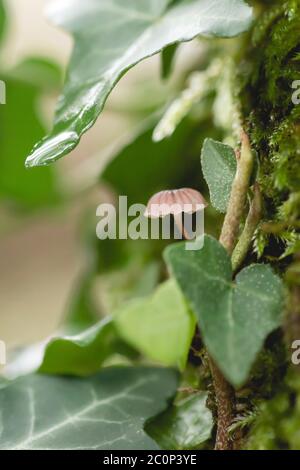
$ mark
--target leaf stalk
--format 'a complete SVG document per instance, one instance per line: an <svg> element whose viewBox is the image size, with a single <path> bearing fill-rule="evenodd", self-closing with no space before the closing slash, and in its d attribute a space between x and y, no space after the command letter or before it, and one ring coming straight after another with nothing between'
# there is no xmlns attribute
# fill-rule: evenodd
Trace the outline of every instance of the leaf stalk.
<svg viewBox="0 0 300 470"><path fill-rule="evenodd" d="M253 171L254 161L249 139L248 135L242 130L241 139L241 151L237 155L237 170L232 187L231 194L220 237L220 242L225 248L230 256L233 253L239 232L240 223L244 210L247 198L247 194L250 184L251 176ZM210 366L215 392L218 413L217 432L215 450L231 450L233 447L233 442L230 436L230 427L233 421L235 413L235 391L214 362L210 357ZM245 233L245 239L239 248L243 253L246 248L247 242ZM238 257L238 262L240 261L240 257Z"/></svg>
<svg viewBox="0 0 300 470"><path fill-rule="evenodd" d="M220 238L220 242L226 249L229 255L231 255L234 249L238 236L241 217L242 217L244 210L254 164L253 156L248 135L242 130L241 140L242 142L240 155L238 158L237 167L237 171L233 182L231 194L226 215L224 221Z"/></svg>
<svg viewBox="0 0 300 470"><path fill-rule="evenodd" d="M247 217L243 231L235 248L232 255L232 264L233 270L235 273L244 260L251 245L255 232L260 221L262 216L263 207L261 193L260 188L258 183L255 183L254 187L254 191L253 198L251 202L250 209Z"/></svg>

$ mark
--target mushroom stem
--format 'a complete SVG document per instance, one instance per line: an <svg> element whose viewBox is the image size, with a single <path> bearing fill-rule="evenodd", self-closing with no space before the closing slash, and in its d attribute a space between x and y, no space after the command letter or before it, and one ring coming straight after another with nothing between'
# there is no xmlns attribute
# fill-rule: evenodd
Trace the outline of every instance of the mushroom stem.
<svg viewBox="0 0 300 470"><path fill-rule="evenodd" d="M174 214L174 220L177 227L182 236L185 240L191 240L191 237L187 231L184 226L183 220L183 216L184 217L182 213L177 213L179 214Z"/></svg>

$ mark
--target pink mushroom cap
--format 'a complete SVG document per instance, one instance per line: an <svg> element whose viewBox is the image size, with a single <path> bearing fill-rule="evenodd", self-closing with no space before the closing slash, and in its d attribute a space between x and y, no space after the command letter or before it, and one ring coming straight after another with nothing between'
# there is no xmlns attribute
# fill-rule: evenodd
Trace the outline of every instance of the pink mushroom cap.
<svg viewBox="0 0 300 470"><path fill-rule="evenodd" d="M165 190L157 193L149 200L144 216L151 218L155 218L164 217L168 215L173 215L175 216L183 213L187 213L191 214L203 209L208 205L201 193L196 190L189 188L181 188L183 189L169 190Z"/></svg>

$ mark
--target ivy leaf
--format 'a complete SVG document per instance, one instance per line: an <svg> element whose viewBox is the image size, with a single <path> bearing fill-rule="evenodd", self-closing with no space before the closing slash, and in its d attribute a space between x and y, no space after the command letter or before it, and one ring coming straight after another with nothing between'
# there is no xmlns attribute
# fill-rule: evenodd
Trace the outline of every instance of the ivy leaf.
<svg viewBox="0 0 300 470"><path fill-rule="evenodd" d="M103 364L113 356L123 356L130 359L136 358L137 354L131 347L124 343L118 334L114 325L111 317L107 317L95 325L76 334L61 334L44 341L22 349L14 353L3 371L5 377L12 379L38 371L43 373L61 375L87 376L97 372L103 367Z"/></svg>
<svg viewBox="0 0 300 470"><path fill-rule="evenodd" d="M137 357L136 348L150 358L166 366L173 365L184 368L195 327L195 321L188 309L184 298L174 281L170 281L158 289L154 296L145 299L132 300L119 309L115 317L108 317L102 320L95 325L77 334L69 335L63 334L28 348L25 348L15 355L4 370L6 377L13 378L36 371L48 374L86 376L99 371L105 362L115 356L133 359ZM160 328L156 329L159 321Z"/></svg>
<svg viewBox="0 0 300 470"><path fill-rule="evenodd" d="M210 193L211 204L220 212L225 213L227 208L231 192L232 184L236 173L237 165L234 150L229 146L211 139L206 139L203 145L201 158L203 174L208 185Z"/></svg>
<svg viewBox="0 0 300 470"><path fill-rule="evenodd" d="M185 366L187 357L195 329L195 321L180 290L175 282L171 280L160 286L152 296L145 299L137 299L120 308L116 313L115 318L115 323L120 335L130 344L139 350L151 359L167 366L177 366L182 370Z"/></svg>
<svg viewBox="0 0 300 470"><path fill-rule="evenodd" d="M36 375L28 376L14 382L0 391L0 406L2 411L1 430L1 450L21 450L25 449L36 450L102 450L156 450L158 445L143 431L146 421L164 410L169 399L175 394L177 385L177 373L168 369L141 368L110 368L89 379L75 379Z"/></svg>
<svg viewBox="0 0 300 470"><path fill-rule="evenodd" d="M167 410L148 424L146 428L147 433L157 442L162 449L167 450L189 450L198 449L206 441L210 438L213 426L213 418L210 410L206 407L206 403L208 395L204 392L201 392L187 397L174 404L171 408Z"/></svg>
<svg viewBox="0 0 300 470"><path fill-rule="evenodd" d="M221 244L210 236L206 236L203 250L194 251L185 251L185 244L176 244L167 249L165 255L167 263L187 298L197 318L206 347L226 377L234 386L239 387L247 380L251 368L267 336L275 329L280 326L283 303L283 289L281 280L274 274L268 265L253 265L242 270L232 283L232 271L230 258Z"/></svg>
<svg viewBox="0 0 300 470"><path fill-rule="evenodd" d="M100 370L104 362L110 357L116 354L134 356L133 352L120 338L117 333L114 325L112 319L108 317L92 327L77 335L54 338L48 344L45 350L43 361L38 372L53 374L85 376L92 374Z"/></svg>
<svg viewBox="0 0 300 470"><path fill-rule="evenodd" d="M161 51L170 45L191 40L199 35L209 36L232 37L248 29L251 23L252 9L241 0L183 0L174 4L173 0L127 0L125 5L121 0L104 0L100 1L90 0L71 0L64 2L58 1L54 2L49 15L55 23L74 35L75 45L63 93L59 101L54 128L52 134L36 146L26 162L27 166L45 165L56 160L74 149L82 136L95 122L101 112L110 93L119 80L128 70L141 61Z"/></svg>

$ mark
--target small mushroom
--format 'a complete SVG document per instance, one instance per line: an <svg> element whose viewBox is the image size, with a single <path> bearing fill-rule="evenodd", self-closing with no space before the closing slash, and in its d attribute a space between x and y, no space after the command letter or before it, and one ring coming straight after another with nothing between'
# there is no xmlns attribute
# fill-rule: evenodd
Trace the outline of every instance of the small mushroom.
<svg viewBox="0 0 300 470"><path fill-rule="evenodd" d="M207 203L201 193L191 188L181 188L183 189L169 190L165 190L157 193L149 200L144 216L151 218L162 218L169 215L173 215L176 224L183 237L187 240L191 238L185 229L184 225L182 222L182 214L187 213L192 214L207 207Z"/></svg>

